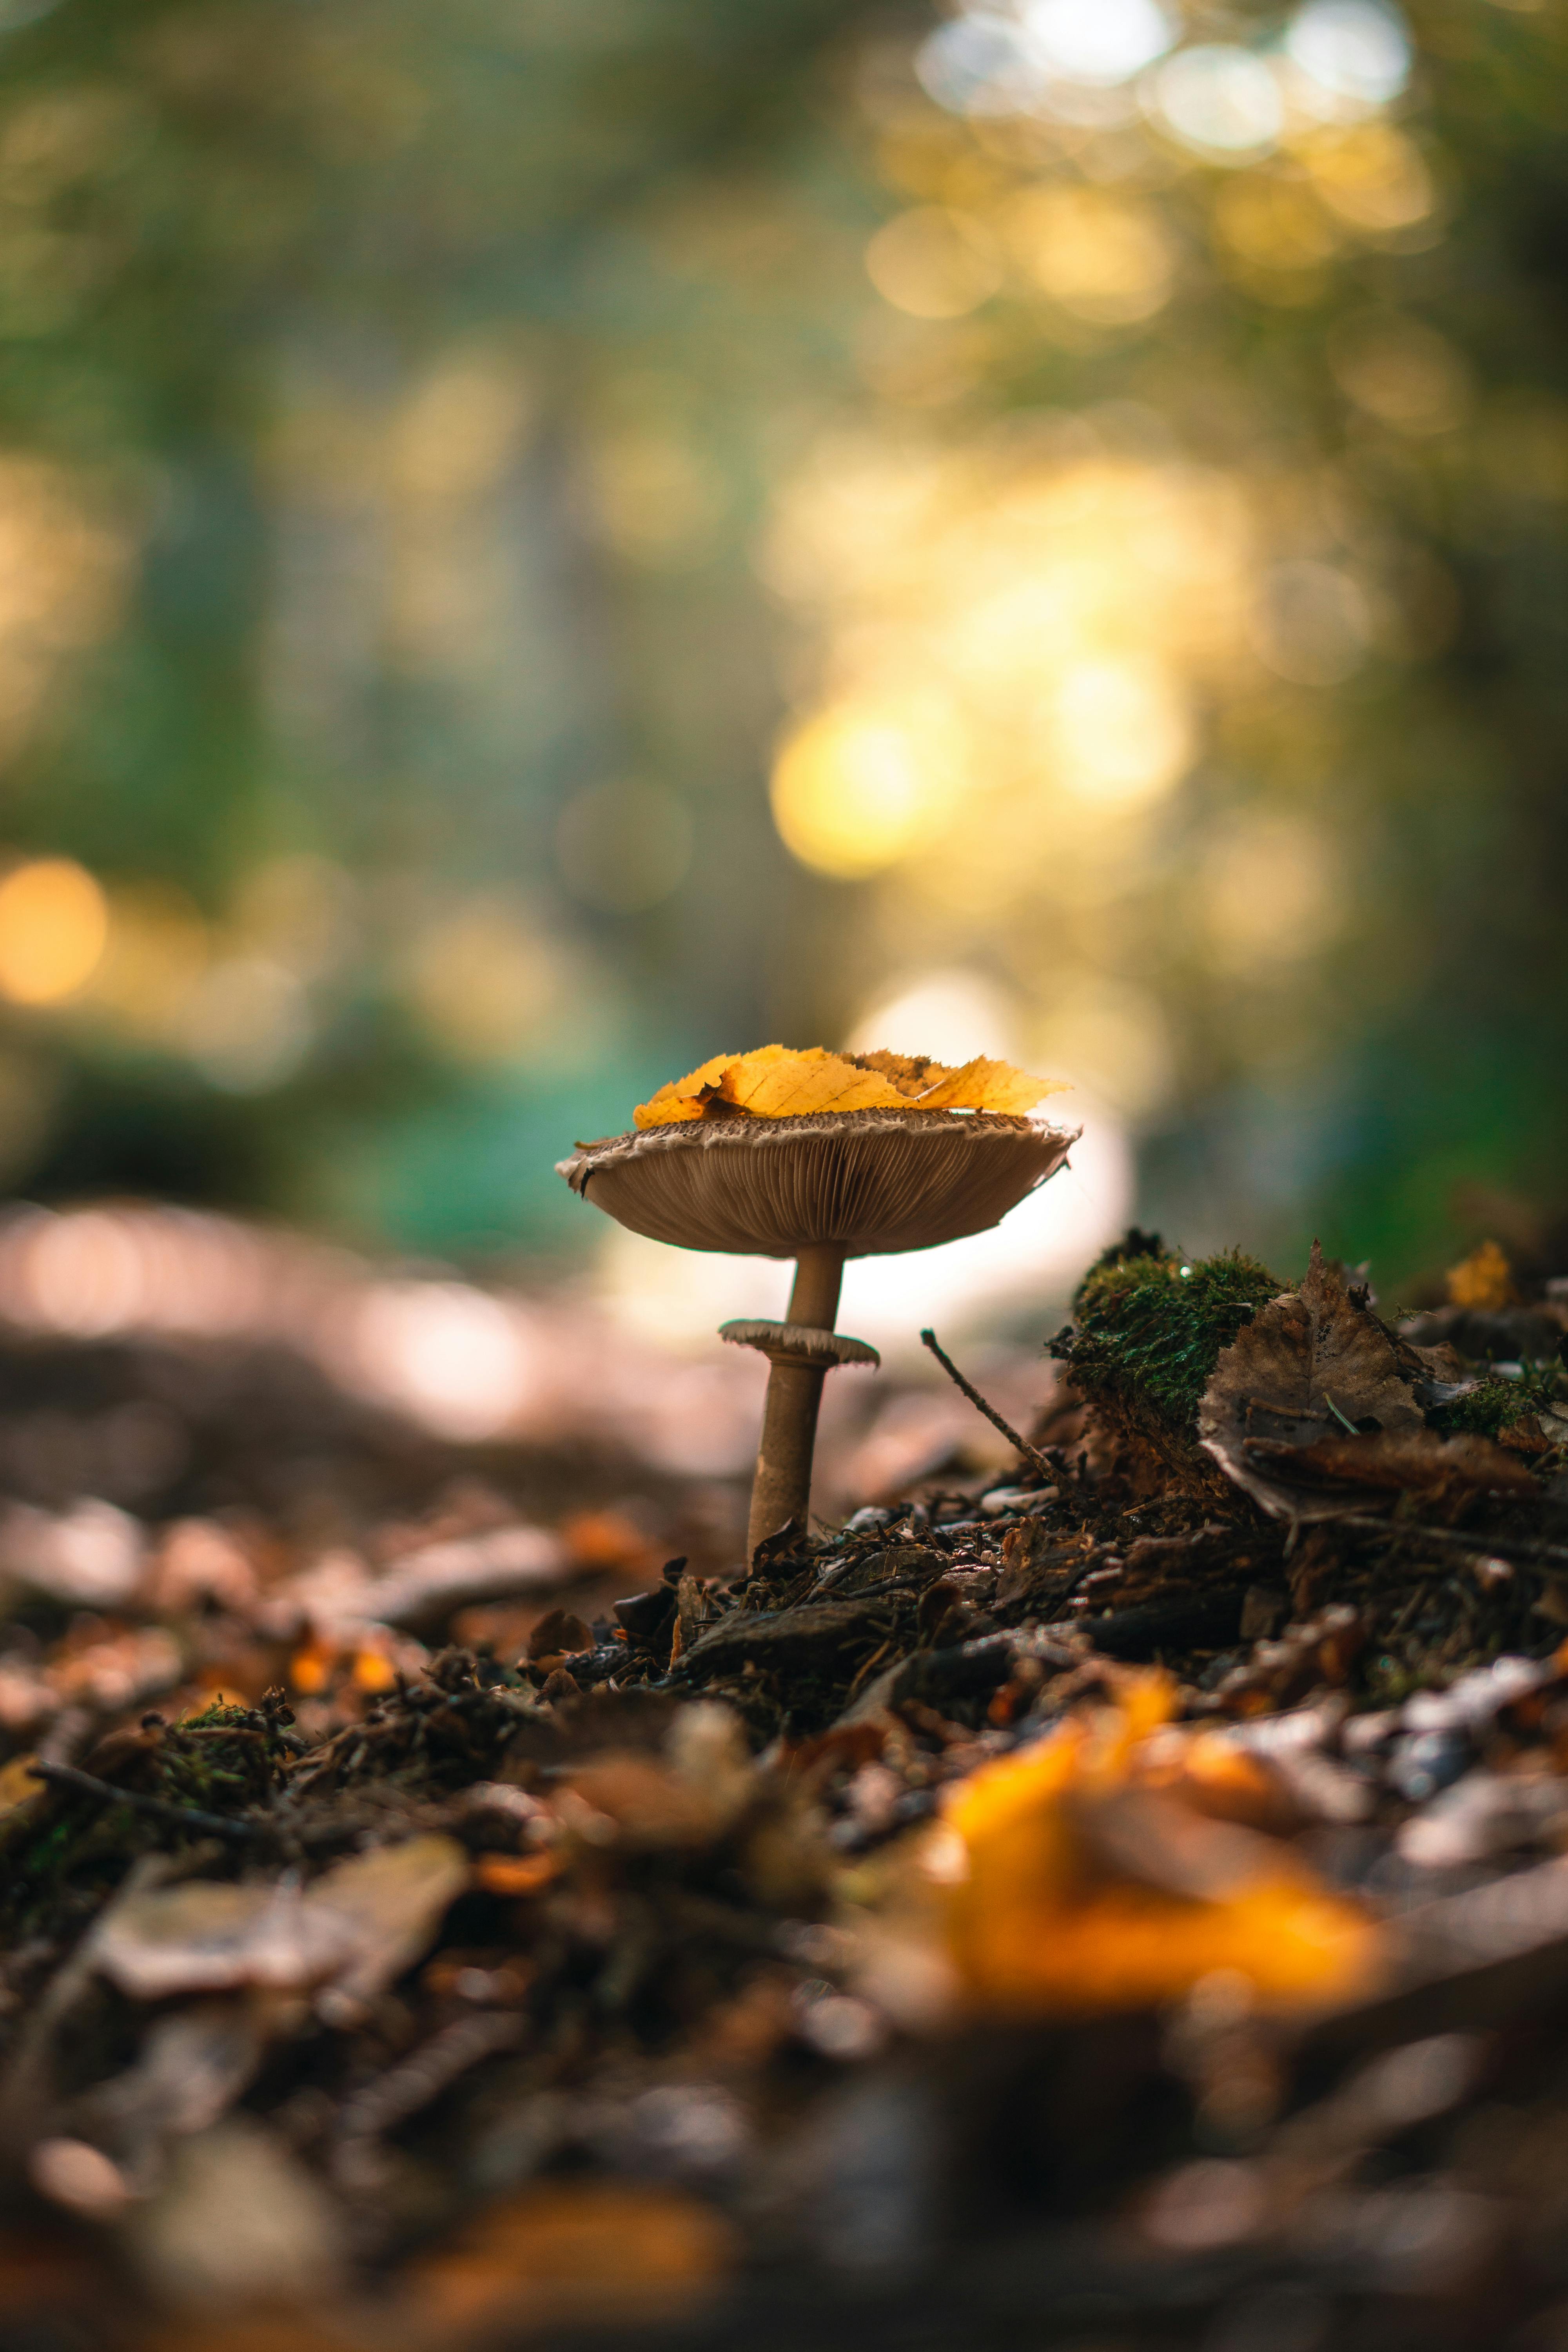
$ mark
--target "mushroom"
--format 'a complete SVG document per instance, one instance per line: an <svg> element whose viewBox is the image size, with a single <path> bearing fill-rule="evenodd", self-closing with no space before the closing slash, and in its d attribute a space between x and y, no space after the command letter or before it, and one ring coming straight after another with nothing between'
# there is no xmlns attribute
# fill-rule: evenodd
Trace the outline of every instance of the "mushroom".
<svg viewBox="0 0 1568 2352"><path fill-rule="evenodd" d="M775 1117L749 1115L716 1100L672 1122L579 1147L557 1167L574 1191L634 1232L684 1248L795 1259L797 1270L784 1321L739 1320L721 1326L721 1339L763 1351L772 1365L749 1521L748 1553L792 1522L806 1524L815 1433L824 1381L835 1365L879 1363L876 1349L834 1330L846 1258L920 1250L987 1229L1060 1167L1076 1136L1029 1115L904 1104Z"/></svg>

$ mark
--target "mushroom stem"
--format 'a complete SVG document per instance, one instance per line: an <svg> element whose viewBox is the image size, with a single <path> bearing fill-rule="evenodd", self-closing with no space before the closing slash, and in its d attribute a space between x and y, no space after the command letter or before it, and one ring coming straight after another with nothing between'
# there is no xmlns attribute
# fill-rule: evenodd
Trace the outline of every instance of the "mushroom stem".
<svg viewBox="0 0 1568 2352"><path fill-rule="evenodd" d="M804 1528L807 1521L814 1443L823 1385L829 1364L775 1360L771 1369L748 1527L747 1553L750 1559L759 1543L795 1518ZM789 1323L832 1331L837 1315L844 1262L843 1252L817 1243L801 1250L787 1314Z"/></svg>

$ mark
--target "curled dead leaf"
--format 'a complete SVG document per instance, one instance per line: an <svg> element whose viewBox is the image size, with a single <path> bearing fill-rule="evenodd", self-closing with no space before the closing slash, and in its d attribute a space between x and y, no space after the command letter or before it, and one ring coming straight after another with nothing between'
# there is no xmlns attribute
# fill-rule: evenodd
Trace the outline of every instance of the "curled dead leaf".
<svg viewBox="0 0 1568 2352"><path fill-rule="evenodd" d="M1285 1481L1280 1465L1324 1441L1426 1433L1425 1417L1400 1367L1394 1343L1363 1299L1351 1291L1342 1269L1326 1264L1315 1242L1308 1271L1297 1292L1287 1293L1265 1306L1221 1354L1198 1411L1199 1442L1225 1473L1271 1516L1302 1519L1329 1518L1359 1507L1343 1490L1316 1492Z"/></svg>

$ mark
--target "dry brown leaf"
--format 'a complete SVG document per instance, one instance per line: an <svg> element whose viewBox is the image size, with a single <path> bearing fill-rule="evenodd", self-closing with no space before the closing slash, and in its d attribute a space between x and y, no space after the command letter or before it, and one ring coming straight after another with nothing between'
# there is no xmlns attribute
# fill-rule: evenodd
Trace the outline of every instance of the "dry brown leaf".
<svg viewBox="0 0 1568 2352"><path fill-rule="evenodd" d="M1287 1484L1315 1487L1355 1486L1379 1493L1408 1491L1474 1491L1536 1496L1537 1483L1520 1461L1485 1437L1468 1432L1446 1437L1429 1429L1402 1429L1352 1435L1348 1432L1324 1437L1303 1448L1268 1440L1250 1440L1247 1445L1248 1459Z"/></svg>
<svg viewBox="0 0 1568 2352"><path fill-rule="evenodd" d="M1023 1114L1049 1094L1062 1090L1061 1082L1040 1079L983 1055L956 1069L927 1058L880 1052L844 1056L819 1047L800 1050L771 1045L744 1055L718 1055L685 1076L666 1085L634 1112L638 1129L710 1117L799 1117L875 1108L957 1109Z"/></svg>
<svg viewBox="0 0 1568 2352"><path fill-rule="evenodd" d="M555 1608L539 1620L529 1635L526 1654L530 1662L569 1654L579 1654L594 1646L592 1629L580 1616L563 1608Z"/></svg>
<svg viewBox="0 0 1568 2352"><path fill-rule="evenodd" d="M159 2018L149 2032L134 2065L94 2087L76 2110L76 2124L89 2123L92 2141L107 2146L137 2179L163 2141L209 2128L222 2117L252 2080L274 2035L299 2022L300 2006L290 1995L248 1991L201 1998Z"/></svg>
<svg viewBox="0 0 1568 2352"><path fill-rule="evenodd" d="M132 1895L106 1919L96 1951L97 1965L127 1994L139 2000L253 1985L285 1989L328 1984L348 2000L367 2000L393 1980L424 1948L444 1912L469 1880L469 1858L454 1839L429 1834L359 1854L333 1866L308 1888L279 1884L226 1885L199 1881Z"/></svg>
<svg viewBox="0 0 1568 2352"><path fill-rule="evenodd" d="M1425 1431L1425 1418L1400 1370L1394 1344L1367 1307L1352 1298L1342 1271L1327 1266L1316 1242L1300 1288L1271 1301L1221 1354L1199 1409L1199 1441L1223 1471L1271 1516L1301 1519L1331 1518L1358 1507L1343 1494L1308 1493L1282 1483L1277 1452L1265 1463L1254 1450L1257 1440L1303 1451L1323 1439Z"/></svg>

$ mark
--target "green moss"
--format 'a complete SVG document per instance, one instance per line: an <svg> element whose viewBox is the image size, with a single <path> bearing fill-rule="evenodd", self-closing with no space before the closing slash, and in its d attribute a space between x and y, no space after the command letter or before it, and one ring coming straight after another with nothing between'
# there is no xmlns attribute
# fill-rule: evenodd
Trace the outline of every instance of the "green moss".
<svg viewBox="0 0 1568 2352"><path fill-rule="evenodd" d="M1050 1343L1049 1353L1070 1365L1075 1384L1090 1396L1108 1392L1149 1405L1171 1423L1188 1429L1220 1353L1260 1308L1286 1287L1261 1263L1235 1250L1192 1262L1162 1248L1158 1237L1135 1234L1090 1269L1074 1299L1075 1323Z"/></svg>
<svg viewBox="0 0 1568 2352"><path fill-rule="evenodd" d="M1528 1368L1516 1379L1484 1377L1468 1393L1442 1408L1441 1425L1450 1432L1471 1432L1493 1438L1528 1414L1556 1406L1557 1378L1551 1369Z"/></svg>

